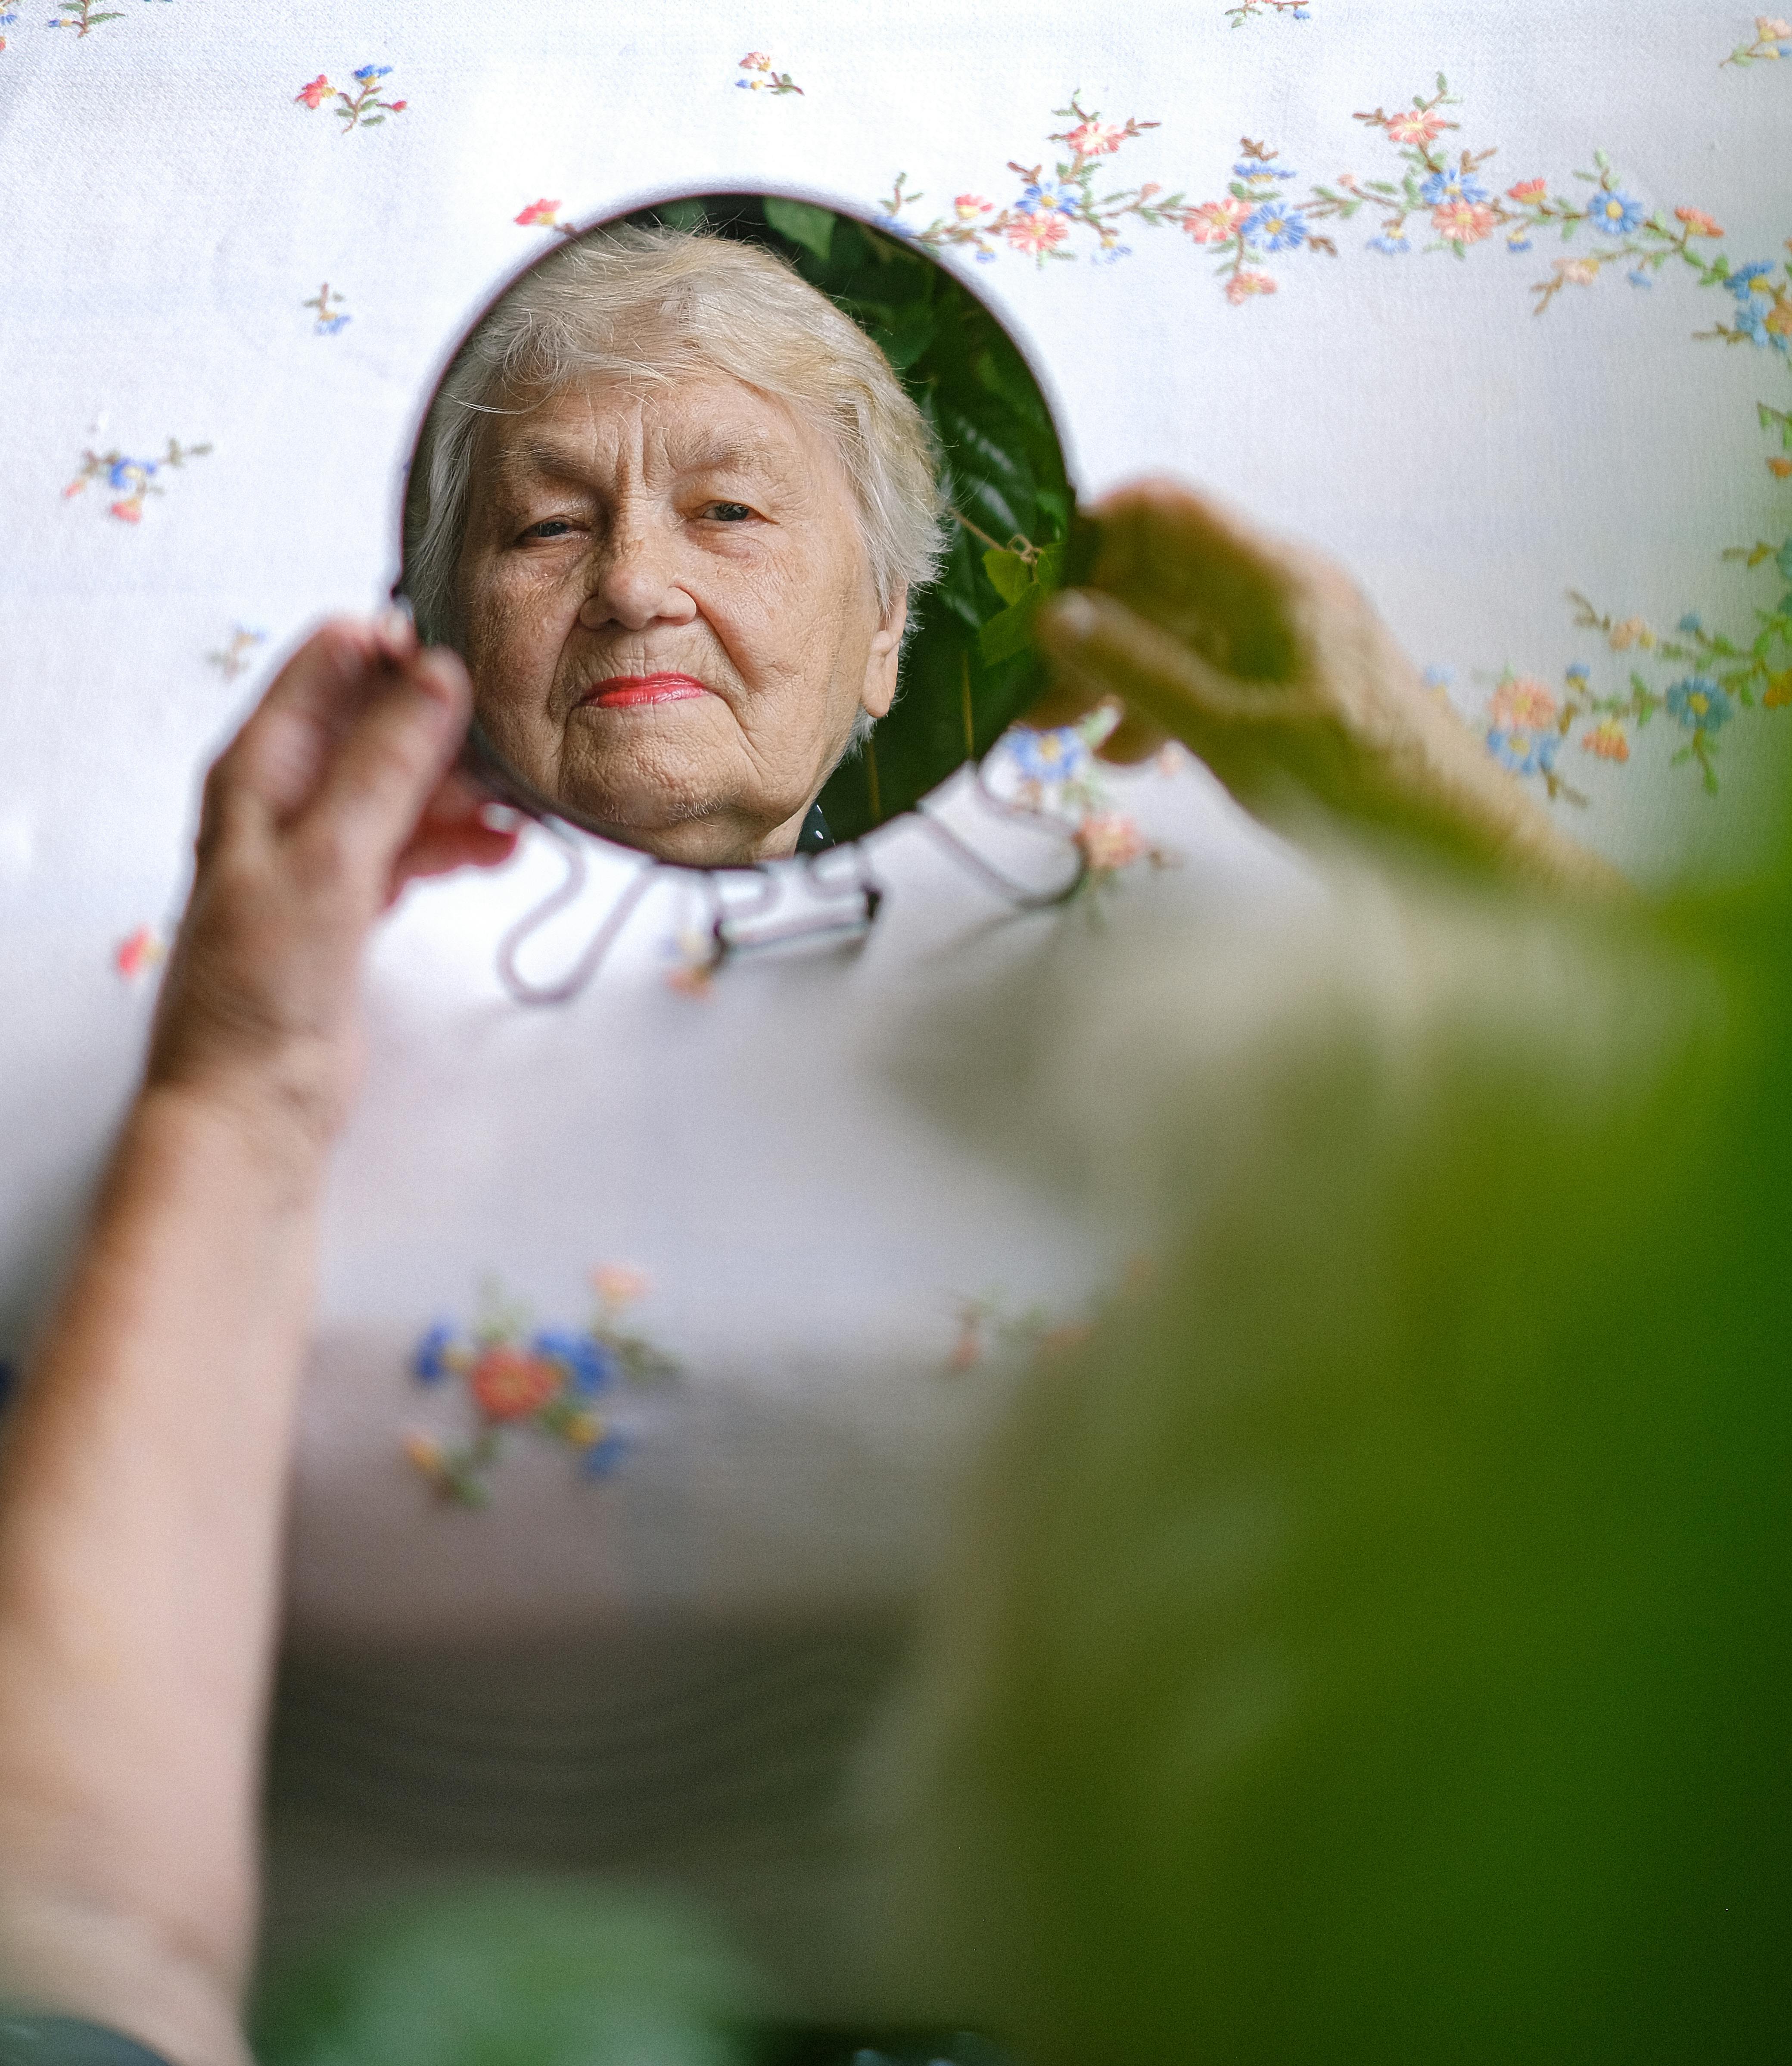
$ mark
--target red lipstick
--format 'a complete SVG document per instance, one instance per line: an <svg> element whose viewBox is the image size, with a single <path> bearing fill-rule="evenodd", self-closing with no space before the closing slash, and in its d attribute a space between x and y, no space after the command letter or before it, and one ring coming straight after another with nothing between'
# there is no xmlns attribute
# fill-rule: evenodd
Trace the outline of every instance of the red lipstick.
<svg viewBox="0 0 1792 2066"><path fill-rule="evenodd" d="M594 685L582 699L582 704L608 709L620 709L688 699L711 694L703 683L689 675L676 673L655 673L646 676L613 676Z"/></svg>

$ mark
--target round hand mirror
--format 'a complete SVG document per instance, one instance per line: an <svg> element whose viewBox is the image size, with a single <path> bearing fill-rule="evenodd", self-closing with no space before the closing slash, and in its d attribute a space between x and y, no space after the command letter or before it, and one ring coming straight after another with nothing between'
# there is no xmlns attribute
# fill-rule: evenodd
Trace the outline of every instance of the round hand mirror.
<svg viewBox="0 0 1792 2066"><path fill-rule="evenodd" d="M717 193L672 199L571 234L489 306L456 351L428 409L407 480L400 582L425 638L460 651L475 685L470 764L502 798L669 862L707 869L745 866L849 841L908 809L966 760L976 760L1044 689L1028 632L1033 610L1089 554L1046 398L1020 350L970 288L918 246L841 211L772 194Z"/></svg>

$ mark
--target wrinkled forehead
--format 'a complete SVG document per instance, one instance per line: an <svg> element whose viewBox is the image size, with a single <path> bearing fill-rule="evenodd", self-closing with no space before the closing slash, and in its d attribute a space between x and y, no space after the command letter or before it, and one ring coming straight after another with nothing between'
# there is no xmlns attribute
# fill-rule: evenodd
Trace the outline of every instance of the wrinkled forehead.
<svg viewBox="0 0 1792 2066"><path fill-rule="evenodd" d="M631 484L655 488L699 474L802 499L849 494L846 475L831 435L785 400L723 372L695 369L651 377L605 375L576 378L546 392L500 397L483 421L474 453L475 488L500 492L551 482L614 492Z"/></svg>

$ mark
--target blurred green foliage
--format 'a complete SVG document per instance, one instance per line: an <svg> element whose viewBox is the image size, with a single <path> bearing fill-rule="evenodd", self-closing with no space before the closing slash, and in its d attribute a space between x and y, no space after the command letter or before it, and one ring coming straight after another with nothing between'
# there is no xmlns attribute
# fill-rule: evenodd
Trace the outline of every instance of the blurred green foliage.
<svg viewBox="0 0 1792 2066"><path fill-rule="evenodd" d="M776 251L875 338L935 432L946 460L945 494L959 517L941 581L910 605L917 623L904 654L899 700L866 751L836 771L820 800L836 838L849 839L909 808L967 759L979 756L1042 691L1043 678L1028 634L1033 610L1063 577L1073 501L1049 407L1024 359L998 321L955 276L913 243L812 204L770 196L720 195L664 204L629 218L752 241Z"/></svg>

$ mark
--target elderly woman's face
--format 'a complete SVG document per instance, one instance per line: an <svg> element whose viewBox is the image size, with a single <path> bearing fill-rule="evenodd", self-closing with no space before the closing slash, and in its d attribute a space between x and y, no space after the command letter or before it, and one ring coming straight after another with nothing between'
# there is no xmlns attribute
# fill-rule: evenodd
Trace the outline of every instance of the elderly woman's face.
<svg viewBox="0 0 1792 2066"><path fill-rule="evenodd" d="M881 718L894 695L904 602L879 610L849 481L829 440L777 400L725 375L696 374L645 391L607 379L560 391L537 406L486 418L476 449L456 592L479 717L495 747L537 790L659 857L703 866L790 853L808 808L845 746L860 709Z"/></svg>

